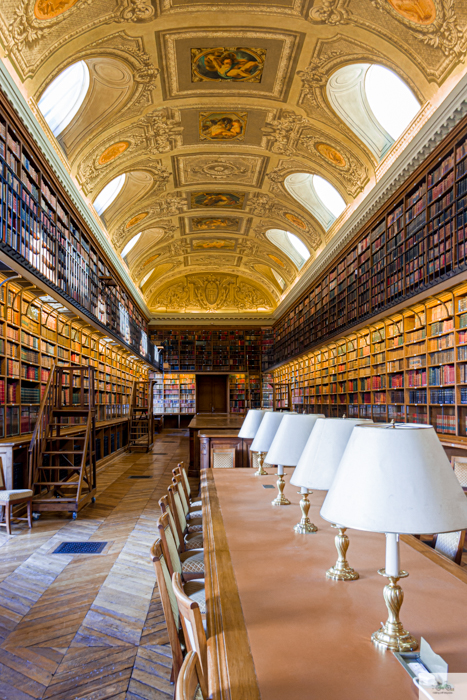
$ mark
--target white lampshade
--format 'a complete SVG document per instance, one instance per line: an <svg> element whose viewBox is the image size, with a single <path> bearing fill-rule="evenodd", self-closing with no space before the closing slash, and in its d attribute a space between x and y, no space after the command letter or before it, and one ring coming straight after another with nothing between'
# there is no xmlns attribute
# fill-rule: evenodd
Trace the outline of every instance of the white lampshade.
<svg viewBox="0 0 467 700"><path fill-rule="evenodd" d="M297 463L317 420L325 418L323 414L308 414L304 415L294 414L285 414L283 419L278 428L265 459L268 464L282 465L287 466L295 466Z"/></svg>
<svg viewBox="0 0 467 700"><path fill-rule="evenodd" d="M320 418L316 422L304 448L290 481L295 486L305 487L309 489L328 490L330 487L354 427L363 422L357 419L340 419L336 418L324 419Z"/></svg>
<svg viewBox="0 0 467 700"><path fill-rule="evenodd" d="M255 437L264 415L265 411L257 409L250 409L247 414L243 422L240 430L237 437L243 438L250 439Z"/></svg>
<svg viewBox="0 0 467 700"><path fill-rule="evenodd" d="M389 533L426 534L456 531L467 528L467 500L433 427L413 424L383 425L362 424L354 427L336 474L321 510L321 515L325 520L355 529Z"/></svg>
<svg viewBox="0 0 467 700"><path fill-rule="evenodd" d="M263 418L253 441L251 445L250 450L254 452L267 452L273 440L277 430L281 422L286 414L277 412L266 412Z"/></svg>

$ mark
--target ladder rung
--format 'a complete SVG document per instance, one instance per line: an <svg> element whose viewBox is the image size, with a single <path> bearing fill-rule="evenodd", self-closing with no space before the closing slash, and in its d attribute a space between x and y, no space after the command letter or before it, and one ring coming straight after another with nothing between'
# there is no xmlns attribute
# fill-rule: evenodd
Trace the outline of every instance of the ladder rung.
<svg viewBox="0 0 467 700"><path fill-rule="evenodd" d="M58 481L54 482L50 481L51 482L36 482L35 481L34 486L43 485L54 485L64 487L71 487L75 488L79 486L79 482L62 482Z"/></svg>
<svg viewBox="0 0 467 700"><path fill-rule="evenodd" d="M46 465L42 465L36 469L40 470L47 469L47 470L68 469L74 470L78 470L80 469L80 465L76 466L70 465L63 465L65 466L58 465L52 466Z"/></svg>
<svg viewBox="0 0 467 700"><path fill-rule="evenodd" d="M63 454L82 455L83 453L84 452L74 451L66 451L62 450L58 451L45 450L43 454L51 455L52 454Z"/></svg>
<svg viewBox="0 0 467 700"><path fill-rule="evenodd" d="M67 435L69 436L50 436L46 438L47 441L62 440L78 440L83 441L87 438L83 437L75 437L71 435Z"/></svg>

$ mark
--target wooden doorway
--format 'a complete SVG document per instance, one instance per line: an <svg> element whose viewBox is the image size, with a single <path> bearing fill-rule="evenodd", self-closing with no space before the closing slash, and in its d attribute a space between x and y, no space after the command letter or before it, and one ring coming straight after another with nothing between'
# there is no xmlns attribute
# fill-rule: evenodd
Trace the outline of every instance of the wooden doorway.
<svg viewBox="0 0 467 700"><path fill-rule="evenodd" d="M228 375L196 375L197 409L197 413L228 413L227 400L227 385Z"/></svg>

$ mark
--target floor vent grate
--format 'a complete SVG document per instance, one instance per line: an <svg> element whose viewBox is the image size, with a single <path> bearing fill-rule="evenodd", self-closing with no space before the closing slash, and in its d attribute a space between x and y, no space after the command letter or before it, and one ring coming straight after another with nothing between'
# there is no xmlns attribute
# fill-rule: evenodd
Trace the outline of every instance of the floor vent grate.
<svg viewBox="0 0 467 700"><path fill-rule="evenodd" d="M103 541L81 542L62 542L53 552L53 554L100 554L104 549L108 543Z"/></svg>
<svg viewBox="0 0 467 700"><path fill-rule="evenodd" d="M131 475L127 478L132 479L149 479L154 478L150 475Z"/></svg>

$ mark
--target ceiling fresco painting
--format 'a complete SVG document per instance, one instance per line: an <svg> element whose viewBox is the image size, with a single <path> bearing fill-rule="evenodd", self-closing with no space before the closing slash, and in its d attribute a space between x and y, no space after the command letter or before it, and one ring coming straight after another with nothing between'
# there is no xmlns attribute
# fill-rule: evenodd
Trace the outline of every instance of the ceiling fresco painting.
<svg viewBox="0 0 467 700"><path fill-rule="evenodd" d="M243 0L219 2L204 0L2 0L0 7L0 54L89 203L104 206L99 196L110 183L118 193L100 212L100 221L118 255L123 255L138 293L142 294L155 320L180 320L208 314L220 318L270 319L279 304L284 303L355 209L370 197L373 188L467 71L467 4L462 0ZM376 69L391 112L391 84L402 85L412 110L393 135L369 78ZM74 98L69 84L61 104L60 75L75 65L77 110L68 118ZM391 71L386 90L383 71ZM290 249L293 240L302 253ZM332 208L337 200L345 210Z"/></svg>

